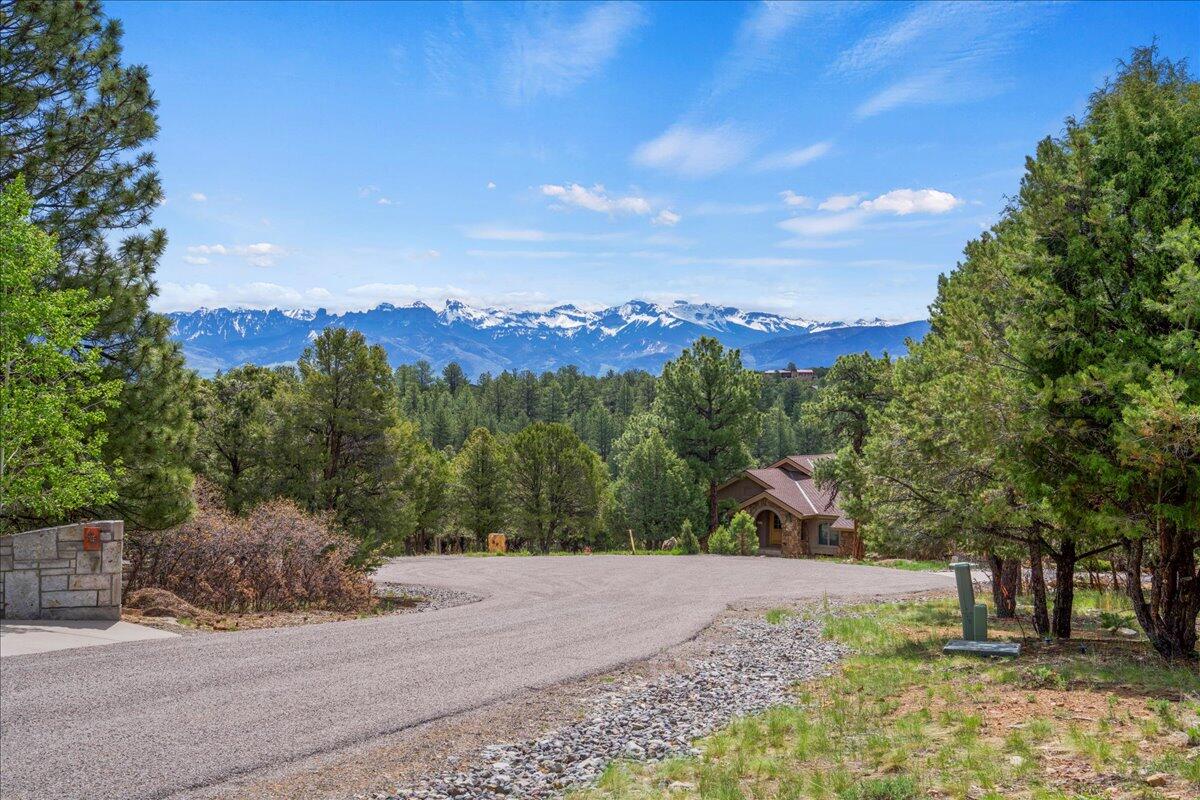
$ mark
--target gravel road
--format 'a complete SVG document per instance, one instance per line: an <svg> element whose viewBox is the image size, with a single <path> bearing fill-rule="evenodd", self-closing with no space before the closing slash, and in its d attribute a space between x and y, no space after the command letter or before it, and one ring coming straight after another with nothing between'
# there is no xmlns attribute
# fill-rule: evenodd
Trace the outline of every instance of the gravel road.
<svg viewBox="0 0 1200 800"><path fill-rule="evenodd" d="M692 637L733 601L879 595L952 588L953 580L943 575L817 561L770 558L593 556L486 558L438 557L395 559L380 569L378 579L471 592L484 597L480 602L430 612L290 628L227 633L7 658L0 662L0 794L6 800L22 798L174 798L211 796L260 774L522 692L605 670L650 655Z"/></svg>

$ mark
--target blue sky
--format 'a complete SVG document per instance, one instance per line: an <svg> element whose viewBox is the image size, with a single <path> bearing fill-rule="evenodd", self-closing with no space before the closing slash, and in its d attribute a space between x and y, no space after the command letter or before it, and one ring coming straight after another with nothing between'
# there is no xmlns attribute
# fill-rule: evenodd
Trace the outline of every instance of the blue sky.
<svg viewBox="0 0 1200 800"><path fill-rule="evenodd" d="M116 3L106 9L125 24L126 60L148 64L161 111L157 154L167 199L155 218L171 239L158 273L161 311L207 306L360 308L419 300L438 306L449 296L481 305L539 309L567 302L590 308L634 299L707 301L818 319L924 316L939 274L953 267L966 241L991 224L1017 186L1025 156L1068 115L1082 113L1087 96L1134 46L1157 40L1164 55L1196 61L1200 40L1200 5L1184 3L976 4L438 4Z"/></svg>

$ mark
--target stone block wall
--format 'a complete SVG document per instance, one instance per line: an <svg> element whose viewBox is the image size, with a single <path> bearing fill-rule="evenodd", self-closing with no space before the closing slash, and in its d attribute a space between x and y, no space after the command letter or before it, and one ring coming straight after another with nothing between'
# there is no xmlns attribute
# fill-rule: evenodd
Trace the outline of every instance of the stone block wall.
<svg viewBox="0 0 1200 800"><path fill-rule="evenodd" d="M81 523L31 531L0 537L0 617L12 619L120 620L122 581L123 520L110 520Z"/></svg>

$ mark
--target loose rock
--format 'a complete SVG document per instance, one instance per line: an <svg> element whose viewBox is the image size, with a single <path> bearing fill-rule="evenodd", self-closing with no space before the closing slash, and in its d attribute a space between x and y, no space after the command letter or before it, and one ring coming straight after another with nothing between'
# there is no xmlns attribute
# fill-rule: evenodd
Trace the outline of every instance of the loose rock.
<svg viewBox="0 0 1200 800"><path fill-rule="evenodd" d="M549 798L561 795L566 789L592 783L610 761L621 758L653 761L699 753L691 743L728 723L731 719L789 702L790 687L796 682L824 676L844 652L844 647L821 638L819 622L791 616L778 625L761 618L731 620L731 634L706 658L695 661L687 670L610 688L595 699L590 715L582 721L556 730L537 740L488 746L471 764L456 772L430 776L415 784L399 788L388 800L447 800L465 797L481 800L505 798Z"/></svg>

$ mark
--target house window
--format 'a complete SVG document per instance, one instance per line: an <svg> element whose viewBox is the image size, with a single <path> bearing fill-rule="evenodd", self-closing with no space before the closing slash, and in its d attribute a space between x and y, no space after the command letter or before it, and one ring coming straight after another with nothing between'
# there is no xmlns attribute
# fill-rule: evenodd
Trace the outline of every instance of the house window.
<svg viewBox="0 0 1200 800"><path fill-rule="evenodd" d="M818 545L823 546L840 547L840 535L838 531L832 530L832 523L820 523L818 527Z"/></svg>

